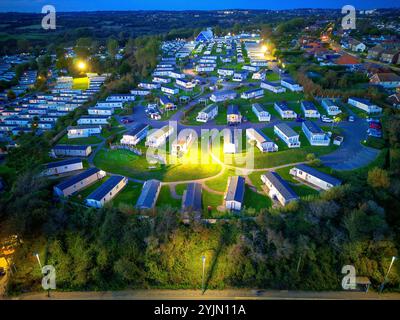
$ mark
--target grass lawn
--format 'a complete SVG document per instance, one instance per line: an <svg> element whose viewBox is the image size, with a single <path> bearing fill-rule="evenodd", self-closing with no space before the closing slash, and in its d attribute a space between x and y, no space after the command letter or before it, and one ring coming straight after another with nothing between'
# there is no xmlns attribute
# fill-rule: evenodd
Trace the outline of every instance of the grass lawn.
<svg viewBox="0 0 400 320"><path fill-rule="evenodd" d="M179 195L183 196L184 191L187 189L187 184L178 184L180 185L176 185L175 188L175 192Z"/></svg>
<svg viewBox="0 0 400 320"><path fill-rule="evenodd" d="M109 128L103 128L101 135L103 138L107 138L106 139L115 134L117 134L125 130L126 128L123 126L122 125L118 126Z"/></svg>
<svg viewBox="0 0 400 320"><path fill-rule="evenodd" d="M218 111L218 115L214 118L216 124L219 125L226 125L227 123L227 108L223 106L219 105Z"/></svg>
<svg viewBox="0 0 400 320"><path fill-rule="evenodd" d="M84 138L80 138L68 139L68 137L69 136L65 135L58 141L59 144L74 145L91 145L98 144L102 142L102 139L97 136L92 136Z"/></svg>
<svg viewBox="0 0 400 320"><path fill-rule="evenodd" d="M279 81L280 79L280 78L279 74L275 73L267 73L266 75L266 79L269 81Z"/></svg>
<svg viewBox="0 0 400 320"><path fill-rule="evenodd" d="M157 200L156 206L158 207L162 207L168 205L174 208L180 208L182 203L180 199L175 199L171 196L171 192L170 191L169 186L162 186Z"/></svg>
<svg viewBox="0 0 400 320"><path fill-rule="evenodd" d="M77 90L84 90L88 89L89 85L89 81L88 77L84 77L80 78L74 78L73 81L72 89Z"/></svg>
<svg viewBox="0 0 400 320"><path fill-rule="evenodd" d="M206 219L207 218L219 218L226 215L226 213L217 211L217 207L223 204L223 195L221 195L210 193L203 189L202 192L202 196L203 206ZM211 209L210 216L208 213L208 207L212 208Z"/></svg>
<svg viewBox="0 0 400 320"><path fill-rule="evenodd" d="M205 184L210 188L216 191L220 191L223 192L225 191L227 187L228 177L236 175L234 170L226 169L225 169L223 174L220 176L214 179L206 181Z"/></svg>
<svg viewBox="0 0 400 320"><path fill-rule="evenodd" d="M122 191L112 200L112 204L117 207L122 204L133 208L135 206L138 199L141 193L142 188L142 184L133 182L128 182L128 183Z"/></svg>
<svg viewBox="0 0 400 320"><path fill-rule="evenodd" d="M167 182L180 181L195 180L216 175L221 169L220 165L216 164L208 164L204 165L198 164L182 163L162 165L158 163L156 164L149 164L145 156L139 156L127 150L109 150L103 149L99 151L94 159L94 163L97 167L106 171L142 180L155 179Z"/></svg>
<svg viewBox="0 0 400 320"><path fill-rule="evenodd" d="M297 185L293 185L293 183L291 186L293 190L298 196L303 198L311 195L318 195L319 193L320 192L310 187L301 184Z"/></svg>
<svg viewBox="0 0 400 320"><path fill-rule="evenodd" d="M268 208L272 206L272 202L270 198L265 195L262 195L251 190L250 187L246 186L246 188L244 198L244 207L248 209L252 208L258 211L263 208Z"/></svg>

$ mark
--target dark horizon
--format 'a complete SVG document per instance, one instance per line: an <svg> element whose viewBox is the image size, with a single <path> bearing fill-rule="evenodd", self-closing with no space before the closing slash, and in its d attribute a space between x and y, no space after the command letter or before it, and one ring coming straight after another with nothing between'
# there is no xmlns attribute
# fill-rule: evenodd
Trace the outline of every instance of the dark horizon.
<svg viewBox="0 0 400 320"><path fill-rule="evenodd" d="M62 0L54 0L50 3L46 3L39 0L35 1L27 0L2 0L0 4L0 13L41 13L42 6L49 4L55 6L57 12L87 12L154 11L172 11L176 12L197 11L216 11L233 10L276 11L311 9L340 10L344 5L351 4L358 10L385 9L393 9L400 8L400 5L397 0L389 0L384 3L374 0L354 0L349 3L349 1L339 0L326 0L322 3L318 0L311 0L307 1L307 5L302 4L299 6L300 1L294 0L288 0L283 3L270 2L263 0L257 0L247 1L239 0L223 1L204 0L198 3L192 4L185 1L175 0L166 1L158 0L146 1L148 2L139 1L132 3L128 0L117 0L113 1L97 0L88 0L83 3L79 0L71 0L67 2Z"/></svg>

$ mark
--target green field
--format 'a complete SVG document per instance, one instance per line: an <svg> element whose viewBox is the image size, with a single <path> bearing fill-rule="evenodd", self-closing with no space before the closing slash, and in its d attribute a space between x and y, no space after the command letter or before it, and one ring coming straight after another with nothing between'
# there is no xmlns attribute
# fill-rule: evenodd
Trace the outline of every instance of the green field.
<svg viewBox="0 0 400 320"><path fill-rule="evenodd" d="M159 207L166 206L170 206L174 208L180 208L181 206L182 201L180 199L176 199L172 197L169 187L170 186L162 186L158 197L156 206Z"/></svg>
<svg viewBox="0 0 400 320"><path fill-rule="evenodd" d="M138 156L127 150L111 150L103 149L99 151L94 159L94 163L97 167L109 172L126 176L142 180L155 179L166 182L196 180L216 175L221 169L220 165L216 164L211 164L203 165L199 164L181 163L166 165L148 163L145 156Z"/></svg>
<svg viewBox="0 0 400 320"><path fill-rule="evenodd" d="M132 208L135 206L138 199L141 193L142 188L142 184L133 182L130 181L120 193L112 200L112 204L115 206L119 207L121 205L125 205Z"/></svg>

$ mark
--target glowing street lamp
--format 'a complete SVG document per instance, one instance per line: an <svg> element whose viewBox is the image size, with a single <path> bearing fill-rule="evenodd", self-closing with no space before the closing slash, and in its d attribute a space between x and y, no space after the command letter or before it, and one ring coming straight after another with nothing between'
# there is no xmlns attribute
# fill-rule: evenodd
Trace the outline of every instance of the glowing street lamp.
<svg viewBox="0 0 400 320"><path fill-rule="evenodd" d="M205 266L206 258L203 254L202 259L202 291L204 295L204 282Z"/></svg>
<svg viewBox="0 0 400 320"><path fill-rule="evenodd" d="M78 69L82 71L84 71L86 68L86 63L82 61L79 61L77 65Z"/></svg>
<svg viewBox="0 0 400 320"><path fill-rule="evenodd" d="M42 268L42 267L39 255L38 253L34 253L34 255L36 258L40 267L41 270Z"/></svg>
<svg viewBox="0 0 400 320"><path fill-rule="evenodd" d="M380 287L380 291L379 291L381 294L384 288L384 286L387 281L387 279L396 258L397 257L393 256L390 265L386 274L384 280L381 285Z"/></svg>

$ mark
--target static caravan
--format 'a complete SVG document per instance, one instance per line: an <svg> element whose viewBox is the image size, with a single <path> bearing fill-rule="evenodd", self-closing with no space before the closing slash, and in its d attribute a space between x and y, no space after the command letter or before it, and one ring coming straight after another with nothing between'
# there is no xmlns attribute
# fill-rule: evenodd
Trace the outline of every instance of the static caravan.
<svg viewBox="0 0 400 320"><path fill-rule="evenodd" d="M329 146L330 144L330 139L327 133L324 132L318 125L313 122L307 120L302 123L302 130L312 146Z"/></svg>
<svg viewBox="0 0 400 320"><path fill-rule="evenodd" d="M290 174L301 181L323 190L328 190L334 187L341 185L341 181L331 176L306 165L302 164L297 165L290 170Z"/></svg>
<svg viewBox="0 0 400 320"><path fill-rule="evenodd" d="M306 118L320 118L320 116L321 116L316 107L311 101L302 101L301 104L301 108Z"/></svg>
<svg viewBox="0 0 400 320"><path fill-rule="evenodd" d="M286 79L281 79L281 85L286 88L287 88L292 91L296 92L300 92L303 91L303 87L296 83L293 79L289 78L284 78Z"/></svg>
<svg viewBox="0 0 400 320"><path fill-rule="evenodd" d="M330 99L322 99L322 100L321 104L328 114L328 115L333 116L337 115L342 112L341 111L337 104L332 100Z"/></svg>
<svg viewBox="0 0 400 320"><path fill-rule="evenodd" d="M199 112L197 118L196 116L196 121L199 122L203 122L205 123L215 118L218 114L218 105L214 104L211 104L204 108Z"/></svg>
<svg viewBox="0 0 400 320"><path fill-rule="evenodd" d="M154 131L147 136L147 139L145 144L146 146L156 148L160 146L165 143L168 137L174 132L174 128L171 126L167 125L163 127L155 131Z"/></svg>
<svg viewBox="0 0 400 320"><path fill-rule="evenodd" d="M79 126L71 126L67 128L68 134L68 139L81 138L83 138L99 134L102 132L102 126L98 125L81 125Z"/></svg>
<svg viewBox="0 0 400 320"><path fill-rule="evenodd" d="M127 185L128 181L127 177L119 176L112 176L84 200L86 204L91 207L99 208L103 207L106 203L110 201Z"/></svg>
<svg viewBox="0 0 400 320"><path fill-rule="evenodd" d="M66 173L83 169L83 164L81 159L77 158L73 158L73 159L64 160L50 163L44 165L45 169L42 171L41 175L44 176L48 176Z"/></svg>
<svg viewBox="0 0 400 320"><path fill-rule="evenodd" d="M144 183L144 184L140 195L138 199L136 204L136 208L141 209L151 209L155 207L159 193L161 188L161 184L160 181L156 180L149 180Z"/></svg>
<svg viewBox="0 0 400 320"><path fill-rule="evenodd" d="M281 93L286 92L286 88L283 87L278 83L266 81L262 81L260 85L261 88L268 90L275 93Z"/></svg>
<svg viewBox="0 0 400 320"><path fill-rule="evenodd" d="M278 112L282 119L293 119L297 118L297 113L296 113L291 109L288 106L286 102L275 102L274 105L274 109Z"/></svg>
<svg viewBox="0 0 400 320"><path fill-rule="evenodd" d="M228 177L228 185L226 193L224 198L225 202L225 208L228 210L235 211L239 211L242 209L244 197L245 187L245 181L244 177L238 176Z"/></svg>
<svg viewBox="0 0 400 320"><path fill-rule="evenodd" d="M137 124L128 132L123 134L123 136L121 140L120 141L121 144L126 145L136 145L147 136L149 125L143 124Z"/></svg>
<svg viewBox="0 0 400 320"><path fill-rule="evenodd" d="M56 156L65 157L85 157L89 156L92 151L92 149L90 145L57 145L53 147L52 151Z"/></svg>
<svg viewBox="0 0 400 320"><path fill-rule="evenodd" d="M96 168L91 168L87 170L60 183L54 187L54 193L61 197L67 197L76 193L94 183L102 179L106 176L106 172Z"/></svg>
<svg viewBox="0 0 400 320"><path fill-rule="evenodd" d="M252 105L252 110L257 117L260 122L269 122L271 119L271 114L262 107L259 103L256 103Z"/></svg>
<svg viewBox="0 0 400 320"><path fill-rule="evenodd" d="M300 144L299 134L286 124L284 123L280 123L274 126L274 133L279 137L287 144L289 148L296 148L300 147L301 143Z"/></svg>
<svg viewBox="0 0 400 320"><path fill-rule="evenodd" d="M366 112L369 114L370 113L381 113L383 109L375 104L373 104L370 100L366 99L363 99L355 97L351 97L348 99L348 103L353 106Z"/></svg>
<svg viewBox="0 0 400 320"><path fill-rule="evenodd" d="M273 200L277 200L283 206L284 206L291 202L300 199L297 195L285 180L284 180L275 172L268 171L260 177L262 181L268 189L268 196Z"/></svg>
<svg viewBox="0 0 400 320"><path fill-rule="evenodd" d="M273 152L278 151L278 146L262 132L258 130L253 128L248 128L250 129L246 129L246 136L250 142L255 142L258 149L262 152Z"/></svg>

